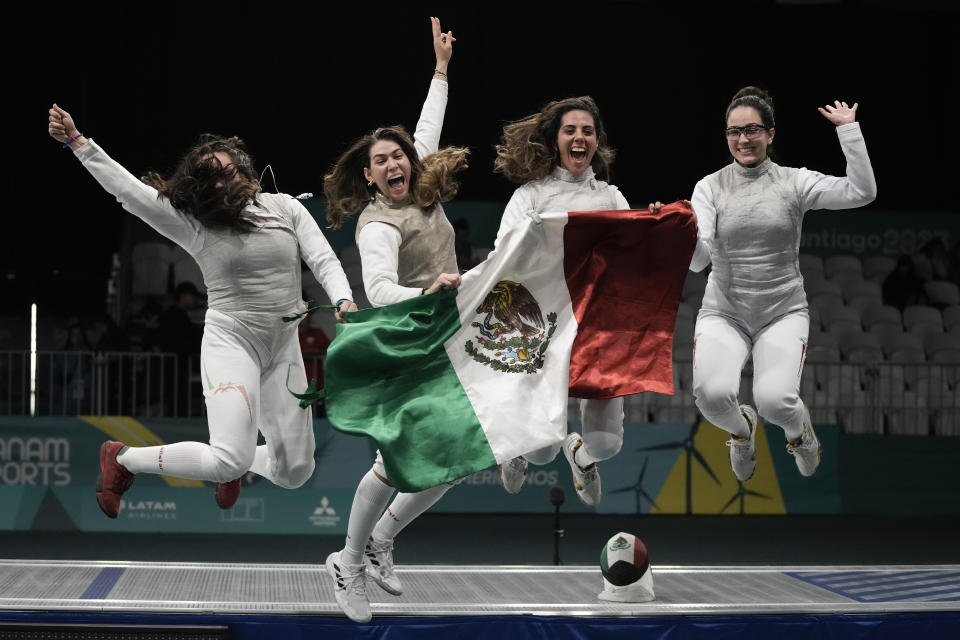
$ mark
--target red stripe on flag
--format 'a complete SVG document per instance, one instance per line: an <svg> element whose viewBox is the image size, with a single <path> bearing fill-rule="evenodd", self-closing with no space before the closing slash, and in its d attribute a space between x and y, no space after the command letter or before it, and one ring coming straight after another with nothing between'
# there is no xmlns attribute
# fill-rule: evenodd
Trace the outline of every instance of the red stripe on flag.
<svg viewBox="0 0 960 640"><path fill-rule="evenodd" d="M570 212L564 232L564 271L578 330L572 349L570 367L570 396L586 398L610 398L647 391L673 395L672 348L674 327L682 289L696 241L696 224L690 204L682 201L666 205L655 215L648 210L629 210Z"/></svg>

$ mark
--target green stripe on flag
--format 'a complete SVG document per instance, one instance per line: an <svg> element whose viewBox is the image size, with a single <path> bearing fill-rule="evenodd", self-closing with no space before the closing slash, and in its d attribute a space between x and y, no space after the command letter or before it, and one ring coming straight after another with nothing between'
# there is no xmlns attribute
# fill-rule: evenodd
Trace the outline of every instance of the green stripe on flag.
<svg viewBox="0 0 960 640"><path fill-rule="evenodd" d="M327 416L334 427L346 433L371 436L379 446L391 485L402 491L418 491L497 464L476 414L444 349L444 342L460 328L456 291L441 291L384 307L344 314L347 323L337 325L337 335L327 352L325 379Z"/></svg>

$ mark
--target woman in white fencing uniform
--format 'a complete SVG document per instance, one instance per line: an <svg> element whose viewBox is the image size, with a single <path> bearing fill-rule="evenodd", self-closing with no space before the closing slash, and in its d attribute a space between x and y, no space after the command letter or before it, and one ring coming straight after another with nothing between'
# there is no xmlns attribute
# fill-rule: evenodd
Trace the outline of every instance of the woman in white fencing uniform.
<svg viewBox="0 0 960 640"><path fill-rule="evenodd" d="M819 465L822 449L799 391L809 327L809 316L799 268L800 233L804 212L813 209L843 209L864 206L876 197L876 184L860 126L855 120L857 106L839 102L818 109L835 127L847 164L845 177L833 177L803 168L780 167L768 157L775 133L774 108L769 95L755 87L745 87L734 96L725 113L725 137L734 162L697 182L692 200L699 227L698 254L692 261L691 270L700 271L713 261L696 326L693 377L695 402L705 418L730 435L730 464L738 480L746 481L753 475L756 464L755 440L758 415L784 428L787 451L793 455L801 475L811 476ZM753 394L757 408L737 403L742 368L752 353L754 369Z"/></svg>
<svg viewBox="0 0 960 640"><path fill-rule="evenodd" d="M296 323L285 323L281 316L298 314L306 309L301 294L301 259L306 263L341 312L356 310L346 276L336 256L311 215L298 201L287 195L262 193L251 159L240 139L205 136L185 154L173 174L165 179L154 173L140 181L79 132L71 115L56 105L49 110L48 134L70 148L95 179L129 211L184 249L199 263L208 292L208 308L201 345L201 373L208 419L209 443L183 442L151 447L134 447L110 440L101 446L97 501L106 515L116 518L123 493L130 488L136 473L151 473L218 482L216 497L221 507L231 507L239 492L238 478L250 470L285 488L298 488L310 478L314 467L314 437L311 410L303 411L286 387L303 388L306 382ZM257 447L258 429L267 443Z"/></svg>
<svg viewBox="0 0 960 640"><path fill-rule="evenodd" d="M466 167L467 149L450 147L438 149L447 99L447 72L454 39L451 32L442 33L438 18L431 18L437 66L413 138L400 126L382 127L355 141L324 178L324 191L329 204L328 220L333 228L339 228L345 217L362 208L356 230L366 296L375 308L460 285L455 253L453 229L440 203L452 199L458 188L453 176ZM369 577L388 593L399 596L403 587L393 567L393 540L403 528L440 499L454 483L446 483L415 493L400 493L390 502L394 492L378 451L374 465L360 481L352 505L344 548L329 555L325 566L335 583L335 598L346 615L359 623L371 619L365 579Z"/></svg>
<svg viewBox="0 0 960 640"><path fill-rule="evenodd" d="M607 144L606 133L596 104L590 96L551 101L538 112L504 127L502 143L497 146L495 169L513 182L521 184L514 192L502 216L495 246L507 231L529 215L547 211L579 211L629 209L627 201L616 187L606 182L615 153ZM623 397L608 399L581 399L582 434L570 433L561 446L570 464L577 496L585 505L594 506L602 497L601 481L596 463L611 458L619 452L623 439ZM501 480L506 491L517 494L522 487L528 462L546 465L555 457L561 445L528 453L500 466Z"/></svg>

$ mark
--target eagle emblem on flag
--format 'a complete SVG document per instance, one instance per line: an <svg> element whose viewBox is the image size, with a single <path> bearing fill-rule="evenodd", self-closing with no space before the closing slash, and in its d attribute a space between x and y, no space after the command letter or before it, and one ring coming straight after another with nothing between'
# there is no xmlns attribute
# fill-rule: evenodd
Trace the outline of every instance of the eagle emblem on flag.
<svg viewBox="0 0 960 640"><path fill-rule="evenodd" d="M499 371L534 373L543 367L545 352L556 329L557 313L548 313L545 323L539 304L529 290L520 283L509 280L500 280L475 310L482 320L472 322L471 326L477 330L479 335L475 335L476 345L469 339L465 344L466 351L478 362Z"/></svg>

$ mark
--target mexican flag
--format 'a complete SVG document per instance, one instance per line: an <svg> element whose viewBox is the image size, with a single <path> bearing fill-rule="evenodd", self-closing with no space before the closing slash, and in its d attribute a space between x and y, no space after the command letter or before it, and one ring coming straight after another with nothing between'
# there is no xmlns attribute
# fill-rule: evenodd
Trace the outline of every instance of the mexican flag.
<svg viewBox="0 0 960 640"><path fill-rule="evenodd" d="M463 275L461 287L383 307L346 314L327 353L325 388L327 416L338 431L371 437L378 443L390 482L401 491L417 491L470 474L562 440L567 432L567 397L608 398L648 391L672 394L672 339L676 312L696 238L696 225L689 203L679 202L664 206L656 215L644 210L544 213L510 230L487 260Z"/></svg>

